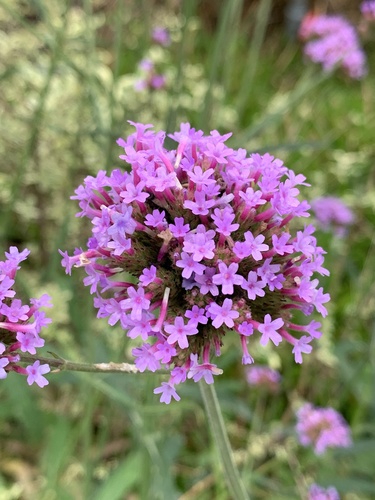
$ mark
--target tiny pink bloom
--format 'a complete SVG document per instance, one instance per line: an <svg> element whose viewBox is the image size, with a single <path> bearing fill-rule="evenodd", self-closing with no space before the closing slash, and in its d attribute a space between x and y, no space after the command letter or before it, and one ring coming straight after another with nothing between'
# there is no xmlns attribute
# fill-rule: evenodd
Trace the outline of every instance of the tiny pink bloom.
<svg viewBox="0 0 375 500"><path fill-rule="evenodd" d="M266 314L263 324L259 324L258 329L262 334L261 340L260 341L261 345L265 345L271 340L277 347L282 340L282 336L276 331L283 326L284 322L281 318L277 318L277 319L273 321L270 315Z"/></svg>
<svg viewBox="0 0 375 500"><path fill-rule="evenodd" d="M29 386L35 383L41 388L49 384L48 380L42 375L50 372L50 368L48 364L41 365L39 360L36 360L33 365L26 366L27 375L28 373L27 382Z"/></svg>
<svg viewBox="0 0 375 500"><path fill-rule="evenodd" d="M170 404L172 397L177 401L179 401L180 397L177 393L172 384L166 382L162 382L161 386L154 389L154 394L161 394L160 402L167 403L165 404Z"/></svg>

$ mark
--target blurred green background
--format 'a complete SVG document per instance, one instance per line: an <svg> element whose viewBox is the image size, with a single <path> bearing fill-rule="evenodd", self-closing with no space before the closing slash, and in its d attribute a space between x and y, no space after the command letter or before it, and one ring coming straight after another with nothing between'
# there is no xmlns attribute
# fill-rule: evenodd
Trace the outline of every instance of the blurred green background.
<svg viewBox="0 0 375 500"><path fill-rule="evenodd" d="M304 60L301 43L286 36L276 8L279 2L144 0L0 0L0 238L2 254L12 244L32 251L17 278L18 292L25 298L47 292L53 297L52 325L45 331L46 349L73 361L131 361L131 344L120 328L110 328L105 321L96 319L89 291L82 286L83 270L74 270L72 278L64 275L57 249L72 251L85 243L90 231L88 222L74 217L77 207L69 198L86 175L95 175L98 170L123 166L115 140L131 131L127 120L154 124L155 128L174 132L184 120L205 131L234 132L228 146L276 155L297 173L303 173L312 186L302 193L308 200L325 195L340 196L355 213L356 222L344 239L321 231L318 242L327 250L326 264L332 275L323 282L330 295L329 316L323 321L323 336L301 367L295 364L288 349L255 348L255 359L282 372L282 385L277 395L248 387L237 344L228 340L220 365L224 372L215 385L243 480L255 499L305 498L306 486L313 481L325 485L334 484L345 500L375 499L375 405L374 401L375 361L375 214L375 77L374 36L368 33L363 43L368 58L369 74L360 82L351 80L339 72L328 76ZM208 428L198 386L191 382L181 389L181 402L163 406L151 391L163 378L154 374L132 375L92 375L66 373L49 375L50 385L43 389L28 387L24 378L12 373L0 385L0 500L28 499L229 499ZM343 414L353 432L354 446L346 451L331 451L319 458L298 444L294 431L296 407L305 400L319 406L331 406ZM140 76L139 61L149 57L166 77L165 88L136 92L134 86ZM169 29L172 41L169 47L152 45L150 33L155 25ZM359 9L351 20L359 21Z"/></svg>

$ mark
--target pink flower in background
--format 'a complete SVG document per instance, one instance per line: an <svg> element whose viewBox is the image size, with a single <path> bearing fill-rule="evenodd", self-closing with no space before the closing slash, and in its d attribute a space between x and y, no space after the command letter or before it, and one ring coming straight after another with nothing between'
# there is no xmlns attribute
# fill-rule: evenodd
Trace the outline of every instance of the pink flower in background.
<svg viewBox="0 0 375 500"><path fill-rule="evenodd" d="M363 1L360 7L361 12L365 19L369 20L370 21L375 21L375 0L365 0L367 1Z"/></svg>
<svg viewBox="0 0 375 500"><path fill-rule="evenodd" d="M162 74L158 74L154 64L151 60L146 58L140 61L138 65L141 75L141 77L136 81L135 86L135 90L140 92L146 90L154 89L157 90L165 87L167 82L166 76ZM135 187L132 185L131 189Z"/></svg>
<svg viewBox="0 0 375 500"><path fill-rule="evenodd" d="M314 62L322 64L323 70L328 72L339 66L352 78L357 79L363 78L367 74L366 61L366 57L360 43L356 29L344 17L336 15L317 15L310 13L306 15L301 24L299 32L300 38L306 43L304 49L305 55Z"/></svg>
<svg viewBox="0 0 375 500"><path fill-rule="evenodd" d="M327 487L329 488L324 488L319 485L315 484L312 484L309 489L308 496L308 500L340 500L340 497L338 491L333 486Z"/></svg>
<svg viewBox="0 0 375 500"><path fill-rule="evenodd" d="M156 43L165 47L170 45L171 42L170 35L167 29L162 27L155 27L152 32L152 40Z"/></svg>
<svg viewBox="0 0 375 500"><path fill-rule="evenodd" d="M278 390L281 379L281 376L279 372L266 366L253 365L246 368L246 379L249 385L261 388L265 388L272 392L276 392Z"/></svg>
<svg viewBox="0 0 375 500"><path fill-rule="evenodd" d="M6 378L10 370L21 374L28 375L28 380L29 385L35 382L41 387L49 383L42 375L50 371L49 365L40 366L36 364L24 367L20 365L20 353L36 354L36 349L44 346L44 340L40 336L41 330L52 322L40 308L44 307L51 307L50 298L46 293L38 299L30 299L30 305L23 304L21 300L17 298L14 288L16 274L20 268L19 264L28 257L30 252L26 249L21 252L14 246L5 253L6 261L0 261L0 379Z"/></svg>
<svg viewBox="0 0 375 500"><path fill-rule="evenodd" d="M150 86L154 89L160 89L166 86L166 77L165 75L157 74L155 75L153 75L150 80Z"/></svg>
<svg viewBox="0 0 375 500"><path fill-rule="evenodd" d="M282 341L288 343L298 364L312 349L312 343L321 336L317 323L296 324L293 320L294 314L309 316L314 310L324 315L328 312L324 305L330 298L319 285L316 274L329 274L322 266L324 250L318 246L312 224L299 231L289 232L289 222L308 217L308 202L298 200L299 185L305 185L305 177L290 170L279 160L268 154L247 156L244 150L233 150L224 144L231 134L222 136L215 130L208 137L185 122L179 130L168 137L178 143L175 149L169 150L164 147L165 132L153 132L150 125L132 123L137 130L126 139L119 139L118 144L125 150L120 158L126 161L126 172L116 170L109 174L99 173L96 180L89 176L73 198L78 200L81 210L78 216L90 218L93 226L87 249L70 257L64 252L62 263L69 274L72 267L85 267L89 277L84 283L96 292L94 303L98 310L98 317L107 318L110 325L120 324L130 338L138 338L144 344L133 349L136 365L141 371L167 369L171 374L168 382L157 389L166 404L176 398L175 387L187 379L213 381L222 371L211 358L219 357L227 335L235 335L242 350L242 364L251 364L253 359L248 350L254 343L279 345ZM123 270L132 278L123 282Z"/></svg>
<svg viewBox="0 0 375 500"><path fill-rule="evenodd" d="M315 452L318 456L324 454L327 448L349 447L352 445L351 432L350 428L342 416L337 411L330 407L326 408L312 407L314 406L306 402L297 412L297 422L296 429L300 443L304 446L313 446Z"/></svg>
<svg viewBox="0 0 375 500"><path fill-rule="evenodd" d="M331 196L329 197L321 197L316 199L311 202L311 206L320 228L326 231L333 230L337 236L344 236L347 231L347 229L354 221L354 215L351 209L339 198Z"/></svg>

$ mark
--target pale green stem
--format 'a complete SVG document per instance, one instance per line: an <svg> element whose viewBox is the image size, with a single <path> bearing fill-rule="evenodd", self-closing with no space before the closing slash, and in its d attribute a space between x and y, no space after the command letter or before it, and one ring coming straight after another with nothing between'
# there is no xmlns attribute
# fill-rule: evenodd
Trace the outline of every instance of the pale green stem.
<svg viewBox="0 0 375 500"><path fill-rule="evenodd" d="M60 371L66 370L71 371L89 372L108 373L115 373L119 372L128 373L140 373L140 371L134 364L124 363L115 363L111 362L107 363L96 363L92 364L88 363L81 363L69 361L59 357L50 358L25 354L20 354L20 361L30 363L38 360L42 363L46 363Z"/></svg>
<svg viewBox="0 0 375 500"><path fill-rule="evenodd" d="M213 437L219 453L220 459L224 472L224 476L230 493L234 500L251 500L246 491L238 470L235 464L233 454L228 437L214 386L214 384L207 384L203 379L199 383L202 396L204 403L207 416Z"/></svg>

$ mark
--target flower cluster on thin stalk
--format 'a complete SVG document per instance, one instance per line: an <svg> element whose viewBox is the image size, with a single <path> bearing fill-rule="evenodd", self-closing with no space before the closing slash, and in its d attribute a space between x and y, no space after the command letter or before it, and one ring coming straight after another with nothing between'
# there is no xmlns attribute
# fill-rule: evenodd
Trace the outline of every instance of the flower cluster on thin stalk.
<svg viewBox="0 0 375 500"><path fill-rule="evenodd" d="M317 226L325 231L333 231L337 237L344 237L350 225L352 225L355 219L353 212L339 197L329 196L314 199L311 203L311 207L317 221Z"/></svg>
<svg viewBox="0 0 375 500"><path fill-rule="evenodd" d="M147 90L158 90L165 87L167 83L167 78L165 74L159 72L158 67L160 62L160 57L164 53L154 52L160 56L153 61L152 52L151 50L148 58L147 56L141 60L138 65L138 69L140 73L140 78L135 83L135 91L140 92ZM152 42L158 46L165 48L169 46L171 42L170 36L168 30L165 28L159 27L155 27L152 32Z"/></svg>
<svg viewBox="0 0 375 500"><path fill-rule="evenodd" d="M157 73L154 62L150 58L146 58L141 60L138 66L141 76L135 83L135 90L139 92L149 89L156 90L163 88L166 84L166 79L165 75Z"/></svg>
<svg viewBox="0 0 375 500"><path fill-rule="evenodd" d="M312 13L308 13L302 21L299 32L299 36L303 41L307 41L304 48L304 52L307 57L314 62L322 64L323 70L328 73L339 66L350 77L354 79L361 79L367 74L366 61L366 57L360 43L356 29L343 17L338 15L319 15Z"/></svg>
<svg viewBox="0 0 375 500"><path fill-rule="evenodd" d="M44 340L40 337L41 329L51 323L51 319L47 318L44 312L39 309L43 307L51 307L49 295L45 294L38 299L30 299L30 305L24 304L16 295L14 288L15 280L17 272L20 268L19 264L27 258L30 252L26 249L21 252L14 245L5 254L6 260L0 262L0 379L6 378L8 373L13 371L27 376L28 385L35 383L40 387L44 387L48 382L44 375L50 371L49 364L40 364L39 360L26 367L20 365L20 353L28 353L35 355L37 349L44 346Z"/></svg>
<svg viewBox="0 0 375 500"><path fill-rule="evenodd" d="M152 31L152 38L153 42L160 45L164 47L168 47L171 43L171 39L170 34L167 28L160 26L155 26Z"/></svg>
<svg viewBox="0 0 375 500"><path fill-rule="evenodd" d="M323 488L323 487L315 483L310 486L308 493L308 500L340 500L340 497L338 492L335 487L331 486L327 488Z"/></svg>
<svg viewBox="0 0 375 500"><path fill-rule="evenodd" d="M297 421L296 430L300 443L304 446L313 446L316 455L321 455L325 453L327 448L348 447L352 445L351 431L349 426L340 413L330 407L324 408L315 407L309 403L305 403L297 412Z"/></svg>
<svg viewBox="0 0 375 500"><path fill-rule="evenodd" d="M117 169L108 175L100 170L96 177L88 176L72 198L78 200L81 211L76 215L91 219L92 233L87 250L77 249L73 256L61 251L63 265L69 274L73 266L84 266L87 276L83 283L90 288L100 318L107 317L110 326L119 322L131 339L141 339L142 345L132 350L138 369L155 371L162 367L170 370L170 379L155 390L167 404L173 398L180 400L175 387L191 377L195 382L203 378L209 385L221 371L212 358L219 357L227 334L236 336L242 349L242 364L254 363L247 346L258 342L263 346L272 343L276 346L283 342L290 344L296 363L302 363L302 354L312 352L312 341L321 337L321 324L313 319L301 325L293 320L294 311L309 317L316 309L323 317L328 313L324 304L330 300L314 274L329 274L323 266L325 252L317 244L312 224L292 233L289 228L293 219L308 217L309 203L298 199L300 185L306 185L304 176L295 173L271 155L248 154L244 149L233 150L224 144L231 134L221 135L215 130L208 137L185 123L169 137L178 143L176 149L168 150L164 147L165 133L151 131L152 126L131 122L137 130L125 139L119 139L118 144L125 152L119 157L125 161L129 172Z"/></svg>
<svg viewBox="0 0 375 500"><path fill-rule="evenodd" d="M271 392L276 392L279 388L281 377L280 373L276 370L270 368L266 366L256 365L252 365L247 367L246 372L246 379L249 385L252 386L269 390Z"/></svg>
<svg viewBox="0 0 375 500"><path fill-rule="evenodd" d="M366 0L361 3L360 9L361 13L366 20L371 21L375 21L375 0Z"/></svg>

